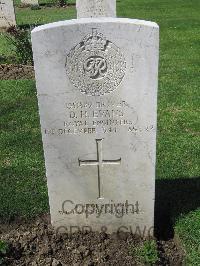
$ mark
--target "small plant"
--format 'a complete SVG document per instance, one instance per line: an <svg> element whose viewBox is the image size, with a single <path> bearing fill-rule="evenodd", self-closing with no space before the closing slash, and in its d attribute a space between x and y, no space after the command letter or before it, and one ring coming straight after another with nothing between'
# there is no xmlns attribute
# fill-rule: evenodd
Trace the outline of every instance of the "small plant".
<svg viewBox="0 0 200 266"><path fill-rule="evenodd" d="M146 265L153 265L159 260L157 248L156 241L154 240L147 240L149 241L145 241L142 245L138 247L133 248L132 247L130 251L132 256L135 256L137 260L141 263L145 264Z"/></svg>
<svg viewBox="0 0 200 266"><path fill-rule="evenodd" d="M31 44L30 30L21 29L17 27L13 26L7 30L7 38L14 48L13 48L16 55L16 57L17 63L24 64L29 64L33 65L32 45Z"/></svg>
<svg viewBox="0 0 200 266"><path fill-rule="evenodd" d="M8 251L8 247L7 243L2 240L0 240L0 264L1 266L4 262L4 257Z"/></svg>

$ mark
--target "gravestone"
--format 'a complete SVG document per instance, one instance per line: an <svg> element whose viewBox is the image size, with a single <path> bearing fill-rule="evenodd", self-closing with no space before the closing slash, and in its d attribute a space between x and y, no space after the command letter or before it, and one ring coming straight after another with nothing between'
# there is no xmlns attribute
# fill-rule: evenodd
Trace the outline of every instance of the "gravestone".
<svg viewBox="0 0 200 266"><path fill-rule="evenodd" d="M116 17L116 0L78 0L76 1L77 13L77 18L99 17Z"/></svg>
<svg viewBox="0 0 200 266"><path fill-rule="evenodd" d="M38 5L38 3L39 5L38 0L21 0L21 3L25 5Z"/></svg>
<svg viewBox="0 0 200 266"><path fill-rule="evenodd" d="M14 9L13 0L0 0L0 28L2 29L11 27L16 25L15 13Z"/></svg>
<svg viewBox="0 0 200 266"><path fill-rule="evenodd" d="M156 143L158 62L159 38L159 29L156 23L134 19L114 18L83 18L75 20L63 21L45 25L35 28L32 32L32 41L42 135L52 224L57 230L71 232L78 230L104 231L109 233L123 231L146 236L153 233L154 217Z"/></svg>

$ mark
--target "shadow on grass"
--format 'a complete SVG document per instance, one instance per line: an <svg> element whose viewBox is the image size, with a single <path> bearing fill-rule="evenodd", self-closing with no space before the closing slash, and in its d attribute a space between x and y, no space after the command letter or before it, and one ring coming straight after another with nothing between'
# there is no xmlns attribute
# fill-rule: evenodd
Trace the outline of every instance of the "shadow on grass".
<svg viewBox="0 0 200 266"><path fill-rule="evenodd" d="M175 221L181 214L185 214L196 209L200 206L200 177L188 178L166 180L162 179L156 180L156 187L155 210L155 236L159 239L167 240L173 237L174 233L173 229Z"/></svg>
<svg viewBox="0 0 200 266"><path fill-rule="evenodd" d="M60 6L59 5L52 2L48 2L50 3L47 2L45 3L40 3L40 7L51 7L64 8ZM76 6L76 4L74 3L70 3L66 4L66 7Z"/></svg>
<svg viewBox="0 0 200 266"><path fill-rule="evenodd" d="M36 24L24 24L18 25L18 28L25 30L32 30L36 27L43 25L42 23L38 24L40 23Z"/></svg>

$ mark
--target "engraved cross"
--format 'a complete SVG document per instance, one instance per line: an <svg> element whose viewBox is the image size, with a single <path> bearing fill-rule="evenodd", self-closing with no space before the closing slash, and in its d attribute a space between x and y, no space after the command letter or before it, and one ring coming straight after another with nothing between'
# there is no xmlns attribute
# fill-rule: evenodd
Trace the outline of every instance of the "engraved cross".
<svg viewBox="0 0 200 266"><path fill-rule="evenodd" d="M98 174L98 199L103 199L102 191L103 189L102 174L101 174L103 166L106 165L120 165L121 163L121 158L116 160L104 160L103 157L103 152L102 145L103 139L96 139L97 156L97 160L82 160L78 159L80 168L82 166L97 166Z"/></svg>

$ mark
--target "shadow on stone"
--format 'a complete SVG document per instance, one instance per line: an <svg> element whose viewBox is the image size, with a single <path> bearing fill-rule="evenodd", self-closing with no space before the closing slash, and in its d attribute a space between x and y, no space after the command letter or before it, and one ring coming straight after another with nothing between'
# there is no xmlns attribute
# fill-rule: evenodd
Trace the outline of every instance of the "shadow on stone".
<svg viewBox="0 0 200 266"><path fill-rule="evenodd" d="M174 237L174 232L173 228L176 220L181 214L185 214L196 209L200 206L200 177L196 177L192 178L172 179L171 180L167 179L160 179L156 180L156 185L155 208L155 235L158 239L167 240Z"/></svg>

